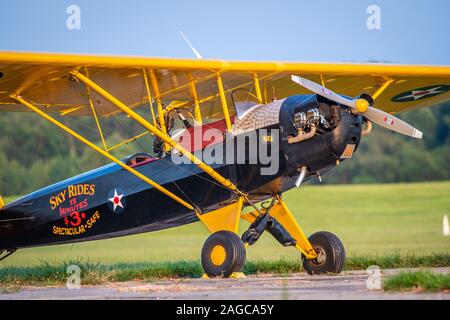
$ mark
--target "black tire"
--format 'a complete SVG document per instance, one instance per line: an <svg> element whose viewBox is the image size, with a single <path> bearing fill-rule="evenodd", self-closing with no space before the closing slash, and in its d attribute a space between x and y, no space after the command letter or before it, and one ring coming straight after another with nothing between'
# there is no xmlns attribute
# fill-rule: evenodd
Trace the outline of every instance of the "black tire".
<svg viewBox="0 0 450 320"><path fill-rule="evenodd" d="M319 255L317 259L307 260L303 254L302 256L303 262L303 266L308 274L315 275L326 273L340 273L344 267L346 259L346 255L344 247L342 243L337 236L329 232L322 231L312 234L308 239L309 241L318 254Z"/></svg>
<svg viewBox="0 0 450 320"><path fill-rule="evenodd" d="M240 272L245 264L246 256L246 250L244 244L238 235L229 231L218 231L209 236L202 247L201 260L203 268L208 277L221 277L228 278L235 272ZM217 260L217 257L213 257L213 251L217 249L222 253L225 253L223 259Z"/></svg>

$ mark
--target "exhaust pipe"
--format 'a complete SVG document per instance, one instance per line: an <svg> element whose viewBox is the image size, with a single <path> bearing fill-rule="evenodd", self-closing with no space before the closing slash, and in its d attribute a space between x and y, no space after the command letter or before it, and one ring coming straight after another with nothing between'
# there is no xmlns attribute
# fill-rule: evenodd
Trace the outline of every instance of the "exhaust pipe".
<svg viewBox="0 0 450 320"><path fill-rule="evenodd" d="M315 135L316 131L316 126L312 126L310 132L306 133L301 129L298 130L298 132L297 136L288 138L288 143L291 144L298 143L306 140L311 138Z"/></svg>
<svg viewBox="0 0 450 320"><path fill-rule="evenodd" d="M303 181L306 176L307 171L307 167L305 166L303 166L300 171L300 173L295 184L296 187L299 188L303 182Z"/></svg>
<svg viewBox="0 0 450 320"><path fill-rule="evenodd" d="M366 129L362 131L362 136L367 136L372 132L373 128L372 122L368 120L367 121L367 127Z"/></svg>

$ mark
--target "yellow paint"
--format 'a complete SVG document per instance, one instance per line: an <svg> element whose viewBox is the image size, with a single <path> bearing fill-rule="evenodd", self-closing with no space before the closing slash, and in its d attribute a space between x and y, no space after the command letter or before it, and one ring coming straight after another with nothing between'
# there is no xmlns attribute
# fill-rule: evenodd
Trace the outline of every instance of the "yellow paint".
<svg viewBox="0 0 450 320"><path fill-rule="evenodd" d="M24 64L42 64L58 66L90 66L112 68L140 68L191 70L216 70L222 72L246 72L250 71L257 72L278 72L312 74L323 74L358 75L363 74L386 75L404 75L441 76L448 77L450 73L450 66L407 65L358 63L292 62L266 61L229 61L223 60L164 58L127 56L95 55L51 53L0 51L0 62Z"/></svg>
<svg viewBox="0 0 450 320"><path fill-rule="evenodd" d="M0 209L5 206L5 203L2 197L1 196L0 194Z"/></svg>
<svg viewBox="0 0 450 320"><path fill-rule="evenodd" d="M188 84L183 84L174 88L172 88L163 92L161 92L161 98L165 97L169 95L178 91L183 90L190 87L190 82L186 83ZM208 75L202 78L198 78L192 81L195 84L200 84L212 79L215 79L219 73L220 72L215 72L213 73ZM189 71L187 74L187 75L189 79L189 74L191 74Z"/></svg>
<svg viewBox="0 0 450 320"><path fill-rule="evenodd" d="M238 201L232 204L218 209L205 214L200 215L200 214L197 215L201 221L211 233L224 230L229 231L236 233L238 232L239 221L241 214L243 203L243 199L241 196Z"/></svg>
<svg viewBox="0 0 450 320"><path fill-rule="evenodd" d="M173 100L175 101L171 101L171 103L165 107L163 112L165 116L166 115L172 111L176 109L179 109L187 107L187 104L183 101L179 101Z"/></svg>
<svg viewBox="0 0 450 320"><path fill-rule="evenodd" d="M354 96L366 91L364 88L374 88L381 85L388 79L392 79L395 83L377 99L378 107L387 112L397 112L419 107L427 107L450 99L450 91L425 99L400 103L391 102L393 96L415 89L426 86L442 85L450 83L450 66L377 64L284 62L270 61L265 62L180 59L164 58L102 56L89 55L0 52L0 62L4 74L18 73L27 75L27 81L22 81L20 77L10 78L2 84L0 95L0 110L11 111L28 110L8 99L10 94L26 92L28 99L39 102L39 106L46 106L49 111L63 113L69 116L92 115L86 98L78 93L73 85L67 85L67 70L96 67L95 79L100 83L104 83L108 91L113 92L117 89L130 86L130 90L120 90L122 100L129 102L128 106L132 109L145 105L148 101L147 96L142 97L141 90L145 91L145 87L138 76L143 69L155 71L162 101L182 100L191 107L194 103L188 90L191 84L187 79L189 74L195 75L195 82L198 92L198 99L203 119L221 118L223 113L217 86L213 83L219 73L227 79L225 95L230 91L232 82L234 88L241 87L250 88L254 82L253 75L257 73L262 86L264 103L271 102L273 87L276 91L278 99L305 92L301 89L288 84L291 75L296 74L311 78L320 83L320 75L327 82L334 79L333 90L345 95ZM106 117L115 115L121 112L106 100L101 109L96 106L97 117ZM230 107L229 113L233 116L233 111ZM213 103L203 103L218 100Z"/></svg>
<svg viewBox="0 0 450 320"><path fill-rule="evenodd" d="M213 101L219 97L220 99L220 93L214 93L209 96L201 98L199 101L200 104ZM224 94L227 94L233 91L238 89L243 88L250 86L253 82L246 82L240 85L224 90ZM189 100L188 102L179 101L179 106L178 104L177 108L183 108L188 107L192 104ZM169 111L169 107L164 108L164 114L165 114Z"/></svg>
<svg viewBox="0 0 450 320"><path fill-rule="evenodd" d="M238 279L242 278L246 278L245 274L242 272L233 272L231 276L228 278L234 278Z"/></svg>
<svg viewBox="0 0 450 320"><path fill-rule="evenodd" d="M189 73L189 83L191 95L194 101L194 118L197 123L197 125L201 126L202 124L202 119L200 105L196 88L194 80L191 73Z"/></svg>
<svg viewBox="0 0 450 320"><path fill-rule="evenodd" d="M340 158L343 159L351 159L353 157L354 151L356 147L356 144L347 144L345 149Z"/></svg>
<svg viewBox="0 0 450 320"><path fill-rule="evenodd" d="M167 134L167 130L165 124L163 109L162 105L158 83L155 75L154 70L150 70L150 77L157 104L157 106L160 128L163 134ZM170 150L169 146L165 143L163 147L164 151L167 152Z"/></svg>
<svg viewBox="0 0 450 320"><path fill-rule="evenodd" d="M280 197L277 197L278 202L273 206L269 213L273 217L278 221L297 242L296 247L299 250L304 254L307 259L313 259L317 257L317 254L308 240L292 214Z"/></svg>
<svg viewBox="0 0 450 320"><path fill-rule="evenodd" d="M80 107L75 107L67 109L61 112L60 113L61 116L65 116L73 112L81 109L85 107L82 106Z"/></svg>
<svg viewBox="0 0 450 320"><path fill-rule="evenodd" d="M296 248L300 251L309 259L313 259L317 257L316 253L292 214L280 197L278 195L277 201L269 212L270 216L274 217L289 233L296 241ZM253 223L260 214L255 210L241 215L241 218L249 222L249 223Z"/></svg>
<svg viewBox="0 0 450 320"><path fill-rule="evenodd" d="M171 139L172 138L151 124L107 91L82 74L76 71L72 71L72 74L80 80L89 86L98 93L104 97L130 117L163 141L170 146L178 151L205 172L224 186L237 193L242 194L234 184L229 180L223 177L208 165L199 159L180 145Z"/></svg>
<svg viewBox="0 0 450 320"><path fill-rule="evenodd" d="M20 96L14 95L9 96L16 100L48 121L54 124L63 130L105 157L109 159L117 164L137 177L148 183L155 188L164 194L168 196L182 205L191 210L196 211L194 207L171 192L147 177L139 172L130 167L118 159L102 149L82 136L55 119L48 115L43 111L29 102L24 99Z"/></svg>
<svg viewBox="0 0 450 320"><path fill-rule="evenodd" d="M146 135L150 134L150 132L148 131L146 131L133 137L117 144L113 146L108 148L108 151L112 151L121 147L122 146L134 141Z"/></svg>
<svg viewBox="0 0 450 320"><path fill-rule="evenodd" d="M87 67L99 70L95 75L96 82L105 83L107 91L113 92L117 89L130 86L130 90L121 90L120 100L129 102L128 106L132 109L145 105L148 101L147 97L142 97L141 90L146 91L138 76L143 69L152 70L158 75L158 82L160 100L169 101L177 100L183 101L191 106L195 105L189 93L190 81L186 81L190 73L195 74L195 82L198 92L198 99L203 119L221 118L223 113L220 96L214 82L218 74L222 74L234 88L241 87L250 88L255 79L248 81L249 76L257 75L263 86L262 96L265 103L270 102L274 88L278 99L305 92L300 88L290 85L290 75L297 74L318 82L323 78L325 83L333 79L333 90L344 95L355 96L380 84L380 79L392 79L396 85L389 87L388 93L380 96L377 101L378 107L387 112L398 112L413 108L433 105L450 99L450 91L425 99L400 103L391 102L393 96L415 89L426 86L450 84L450 66L378 64L284 62L270 61L263 62L136 57L10 52L0 52L0 63L4 74L13 73L27 74L27 81L22 81L20 77L10 78L2 84L0 95L0 110L9 111L29 111L18 105L14 106L8 96L13 93L26 92L28 99L39 102L39 106L48 105L48 112L58 112L70 116L92 115L87 100L75 90L75 86L67 85L67 74L69 70ZM96 107L97 117L106 117L115 115L121 112L106 100L101 109ZM48 100L51 96L58 104ZM214 101L206 105L205 101ZM226 86L225 95L229 92Z"/></svg>
<svg viewBox="0 0 450 320"><path fill-rule="evenodd" d="M210 255L211 261L215 266L220 266L225 262L227 254L226 253L225 248L221 245L216 245L212 250Z"/></svg>
<svg viewBox="0 0 450 320"><path fill-rule="evenodd" d="M369 106L369 104L367 100L363 99L357 99L356 102L356 108L359 113L364 113L368 110Z"/></svg>
<svg viewBox="0 0 450 320"><path fill-rule="evenodd" d="M154 112L152 98L149 84L147 75L147 71L144 69L143 68L143 73L145 86L146 88L149 105L150 111L151 112L153 125L156 127L157 126L155 114Z"/></svg>
<svg viewBox="0 0 450 320"><path fill-rule="evenodd" d="M325 87L325 82L322 74L320 74L320 76L322 87Z"/></svg>
<svg viewBox="0 0 450 320"><path fill-rule="evenodd" d="M273 136L271 135L265 135L264 137L263 135L263 140L265 143L269 143L273 142Z"/></svg>
<svg viewBox="0 0 450 320"><path fill-rule="evenodd" d="M263 100L260 85L259 79L257 73L254 73L254 77L253 78L255 90L256 95L259 102L259 103L263 103Z"/></svg>
<svg viewBox="0 0 450 320"><path fill-rule="evenodd" d="M202 124L202 119L200 105L198 100L195 100L194 105L194 118L198 126L201 126Z"/></svg>
<svg viewBox="0 0 450 320"><path fill-rule="evenodd" d="M394 80L390 79L389 79L372 95L372 98L375 100L385 91L390 84L394 82Z"/></svg>
<svg viewBox="0 0 450 320"><path fill-rule="evenodd" d="M222 76L218 74L217 79L217 83L223 111L223 113L227 129L231 133L232 129L230 117L227 104L225 93L223 85Z"/></svg>
<svg viewBox="0 0 450 320"><path fill-rule="evenodd" d="M242 278L246 278L245 274L242 272L233 272L231 276L228 278L234 278L238 279ZM203 274L202 277L202 279L210 279L210 278L207 274Z"/></svg>
<svg viewBox="0 0 450 320"><path fill-rule="evenodd" d="M251 211L253 212L248 212L244 214L241 214L241 218L246 221L250 223L250 224L254 222L258 216L260 214L256 211Z"/></svg>
<svg viewBox="0 0 450 320"><path fill-rule="evenodd" d="M98 119L97 112L96 114L95 108L93 104L90 92L90 89L87 85L86 87L87 95L88 97L89 105L93 114L101 140L105 151L108 151L108 149L100 123ZM89 75L87 67L85 67L85 73L88 78L89 76Z"/></svg>

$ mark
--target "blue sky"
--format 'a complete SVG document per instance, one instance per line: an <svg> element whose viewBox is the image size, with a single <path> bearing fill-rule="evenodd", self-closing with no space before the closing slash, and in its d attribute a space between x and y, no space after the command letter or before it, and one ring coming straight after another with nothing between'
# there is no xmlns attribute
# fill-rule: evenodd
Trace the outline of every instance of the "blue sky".
<svg viewBox="0 0 450 320"><path fill-rule="evenodd" d="M317 0L311 1L295 0L187 1L166 0L162 1L116 0L42 0L38 1L18 0L3 0L0 4L0 50L90 53L155 56L192 57L193 54L178 32L182 30L205 58L257 60L326 61L363 61L374 60L401 63L450 64L450 1L444 0ZM73 3L81 8L81 30L68 30L66 26L67 15L66 10ZM367 7L374 4L381 8L381 30L370 30L366 27Z"/></svg>

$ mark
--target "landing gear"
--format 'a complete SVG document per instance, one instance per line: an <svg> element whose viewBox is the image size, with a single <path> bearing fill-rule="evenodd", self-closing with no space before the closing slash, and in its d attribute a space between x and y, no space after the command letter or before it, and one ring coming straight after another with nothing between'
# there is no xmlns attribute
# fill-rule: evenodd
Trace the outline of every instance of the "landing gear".
<svg viewBox="0 0 450 320"><path fill-rule="evenodd" d="M246 250L243 242L236 233L229 231L218 231L209 236L202 249L201 258L202 265L205 272L208 277L222 277L229 278L233 273L242 271L246 258Z"/></svg>
<svg viewBox="0 0 450 320"><path fill-rule="evenodd" d="M330 232L317 232L307 238L298 224L294 216L289 210L280 195L276 195L269 206L263 206L259 209L255 207L255 211L242 214L243 198L239 198L239 201L214 211L197 216L212 234L206 241L202 249L201 260L205 272L208 277L229 277L242 271L246 257L246 247L255 244L262 234L267 230L282 246L292 246L301 252L304 267L308 274L341 273L345 263L345 250L340 240ZM239 222L241 218L249 222L251 227L243 234L242 241L237 234Z"/></svg>
<svg viewBox="0 0 450 320"><path fill-rule="evenodd" d="M317 258L307 260L302 253L303 266L308 274L315 275L326 273L340 273L345 265L346 255L344 247L341 241L332 233L321 231L311 235L308 239L314 249L317 253Z"/></svg>
<svg viewBox="0 0 450 320"><path fill-rule="evenodd" d="M340 273L344 266L346 257L344 248L341 241L334 235L328 232L316 232L307 239L294 217L280 197L278 195L273 203L265 209L262 216L254 212L243 216L243 218L252 223L248 231L244 233L243 240L251 246L255 242L265 230L269 231L283 246L293 246L302 253L303 265L307 273L311 275L325 273Z"/></svg>

